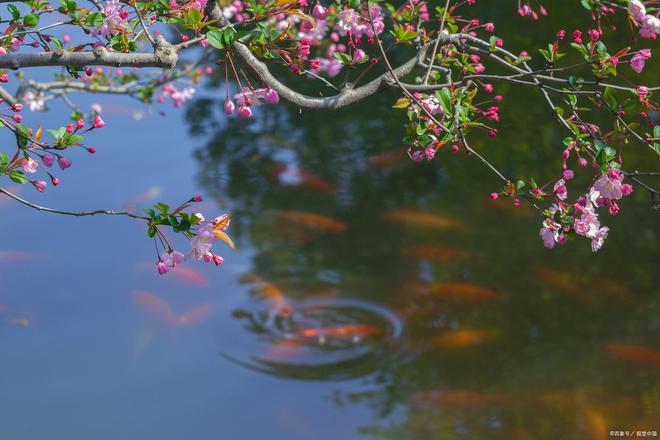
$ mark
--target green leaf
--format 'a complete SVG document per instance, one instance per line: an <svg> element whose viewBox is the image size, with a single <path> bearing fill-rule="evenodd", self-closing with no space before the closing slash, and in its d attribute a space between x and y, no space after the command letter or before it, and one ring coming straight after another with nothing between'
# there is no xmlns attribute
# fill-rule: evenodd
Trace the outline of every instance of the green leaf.
<svg viewBox="0 0 660 440"><path fill-rule="evenodd" d="M148 236L151 238L155 236L156 234L156 227L152 225L151 224L148 228Z"/></svg>
<svg viewBox="0 0 660 440"><path fill-rule="evenodd" d="M213 30L208 32L207 32L206 36L208 41L210 45L218 49L220 49L224 48L224 44L222 42L222 36L223 36L221 31Z"/></svg>
<svg viewBox="0 0 660 440"><path fill-rule="evenodd" d="M25 176L25 175L22 171L15 169L10 171L8 175L11 180L16 183L20 184L24 184L28 182L28 180Z"/></svg>

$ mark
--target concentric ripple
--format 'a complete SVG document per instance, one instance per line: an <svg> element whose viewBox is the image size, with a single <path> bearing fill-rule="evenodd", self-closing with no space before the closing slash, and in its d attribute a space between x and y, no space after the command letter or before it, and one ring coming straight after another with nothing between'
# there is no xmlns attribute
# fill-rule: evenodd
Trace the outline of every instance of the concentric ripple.
<svg viewBox="0 0 660 440"><path fill-rule="evenodd" d="M396 353L395 342L402 334L402 322L387 308L362 301L339 299L308 300L277 311L248 312L240 310L234 312L234 317L245 320L247 329L254 335L254 344L242 360L224 353L225 358L246 367L277 376L298 379L336 380L353 378L369 374L391 360Z"/></svg>

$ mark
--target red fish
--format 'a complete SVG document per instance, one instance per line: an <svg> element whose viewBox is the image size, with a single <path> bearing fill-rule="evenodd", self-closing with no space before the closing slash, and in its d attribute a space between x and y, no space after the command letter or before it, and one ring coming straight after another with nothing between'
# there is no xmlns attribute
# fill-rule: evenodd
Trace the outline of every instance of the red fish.
<svg viewBox="0 0 660 440"><path fill-rule="evenodd" d="M660 366L660 349L639 345L615 344L608 344L606 349L610 355L629 363L642 366Z"/></svg>

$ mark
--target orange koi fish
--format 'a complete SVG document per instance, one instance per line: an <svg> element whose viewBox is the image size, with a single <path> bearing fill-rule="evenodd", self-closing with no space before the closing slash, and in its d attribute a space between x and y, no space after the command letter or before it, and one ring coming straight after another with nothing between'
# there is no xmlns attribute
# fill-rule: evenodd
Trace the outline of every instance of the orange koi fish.
<svg viewBox="0 0 660 440"><path fill-rule="evenodd" d="M632 364L643 366L660 366L660 349L639 345L613 344L608 344L606 347L607 352L611 355L619 359Z"/></svg>
<svg viewBox="0 0 660 440"><path fill-rule="evenodd" d="M464 348L473 347L481 344L488 339L488 335L484 332L479 330L465 329L459 329L461 330L449 331L439 334L432 338L432 345L437 348L457 349Z"/></svg>
<svg viewBox="0 0 660 440"><path fill-rule="evenodd" d="M466 259L469 255L469 253L448 248L433 246L415 246L417 247L404 248L403 252L406 256L434 261L449 262L447 261Z"/></svg>
<svg viewBox="0 0 660 440"><path fill-rule="evenodd" d="M474 300L481 299L498 299L502 297L498 292L481 286L463 283L431 283L422 288L431 295L438 296L470 299Z"/></svg>
<svg viewBox="0 0 660 440"><path fill-rule="evenodd" d="M280 289L273 284L260 278L260 277L252 273L247 273L241 276L240 281L247 282L255 284L255 290L274 306L275 310L280 310L289 307L284 294Z"/></svg>
<svg viewBox="0 0 660 440"><path fill-rule="evenodd" d="M306 212L288 211L290 212L282 212L278 213L278 218L315 230L319 230L327 232L338 233L345 231L348 226L344 223L323 215Z"/></svg>
<svg viewBox="0 0 660 440"><path fill-rule="evenodd" d="M383 331L378 327L370 325L356 324L352 325L348 325L331 327L305 329L301 331L296 335L303 337L323 337L344 338L348 338L370 336L379 336Z"/></svg>
<svg viewBox="0 0 660 440"><path fill-rule="evenodd" d="M464 225L456 220L438 215L418 211L408 210L392 210L385 212L381 215L382 219L391 222L417 227L447 230L459 230L464 229Z"/></svg>

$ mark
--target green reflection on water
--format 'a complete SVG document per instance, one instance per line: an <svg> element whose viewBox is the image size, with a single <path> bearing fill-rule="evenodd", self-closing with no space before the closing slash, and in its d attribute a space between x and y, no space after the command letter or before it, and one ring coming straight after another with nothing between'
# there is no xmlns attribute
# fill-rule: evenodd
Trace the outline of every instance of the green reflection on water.
<svg viewBox="0 0 660 440"><path fill-rule="evenodd" d="M393 341L379 341L395 354L369 370L368 390L336 396L337 404L366 403L374 408L374 422L362 432L377 438L408 439L462 438L565 439L605 438L610 430L660 429L660 380L657 360L648 354L621 353L614 344L660 346L659 333L656 219L640 190L623 203L621 215L606 220L612 231L602 252L593 255L587 242L578 241L548 252L537 234L541 220L527 207L516 208L507 201L491 203L486 195L500 184L475 159L441 150L432 163L416 164L405 158L400 142L403 133L401 113L389 108L395 96L386 94L334 114L301 112L289 106L263 107L251 121L219 118L209 125L209 114L217 114L223 100L199 100L188 114L192 132L208 136L209 142L197 152L200 166L199 181L235 216L234 234L250 242L255 252L252 271L293 303L320 296L364 301L389 308L404 322L404 332ZM547 181L558 173L563 132L553 123L537 92L496 85L496 92L505 95L499 138L474 137L474 145L508 175ZM571 30L577 19L556 2L550 16L520 36L497 31L513 47L528 48L564 27ZM515 29L521 22L493 2L482 6L482 17L499 17L499 29ZM270 374L305 379L304 362L292 357L288 370L286 360L266 369ZM338 379L336 364L312 365L308 371L313 378ZM282 164L297 164L299 185L282 185ZM438 224L415 217L405 219L404 211L435 215ZM649 160L632 152L626 160L631 169ZM303 221L292 211L317 214L325 217ZM246 327L256 333L269 331L254 322ZM272 306L257 286L254 298ZM579 179L568 190L582 191Z"/></svg>

